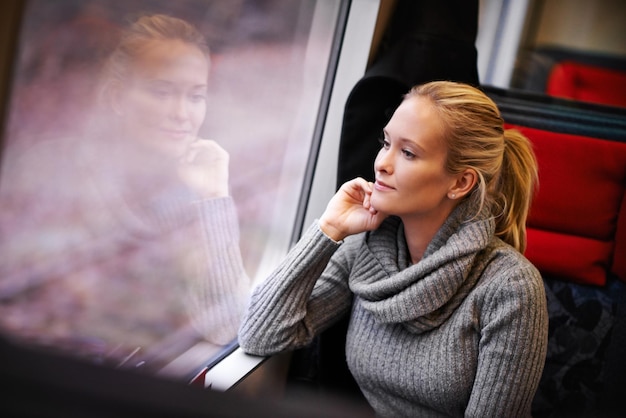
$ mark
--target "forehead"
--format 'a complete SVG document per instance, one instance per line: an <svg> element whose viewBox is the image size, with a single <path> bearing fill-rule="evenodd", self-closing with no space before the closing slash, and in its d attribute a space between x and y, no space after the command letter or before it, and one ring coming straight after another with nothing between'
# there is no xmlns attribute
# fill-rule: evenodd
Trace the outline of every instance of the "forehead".
<svg viewBox="0 0 626 418"><path fill-rule="evenodd" d="M137 76L149 78L167 78L174 77L179 78L182 76L190 81L201 83L205 83L208 77L209 65L208 57L197 46L178 40L150 40L139 52L133 62L133 73Z"/></svg>
<svg viewBox="0 0 626 418"><path fill-rule="evenodd" d="M430 99L421 97L412 97L403 101L394 113L386 128L387 131L390 135L416 142L422 145L433 143L442 143L444 132L444 126L440 116Z"/></svg>

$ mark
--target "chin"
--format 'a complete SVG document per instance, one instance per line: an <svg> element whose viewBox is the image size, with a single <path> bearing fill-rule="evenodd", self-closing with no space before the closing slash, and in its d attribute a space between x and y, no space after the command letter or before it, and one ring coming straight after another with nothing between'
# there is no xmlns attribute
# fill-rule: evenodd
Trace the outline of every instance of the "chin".
<svg viewBox="0 0 626 418"><path fill-rule="evenodd" d="M374 207L378 212L386 214L390 214L389 208L384 199L378 198L373 194L370 201L373 208Z"/></svg>
<svg viewBox="0 0 626 418"><path fill-rule="evenodd" d="M155 152L156 152L164 157L168 157L174 159L179 158L184 155L188 147L188 141L173 141L169 138L157 137L155 135L154 140L151 145Z"/></svg>

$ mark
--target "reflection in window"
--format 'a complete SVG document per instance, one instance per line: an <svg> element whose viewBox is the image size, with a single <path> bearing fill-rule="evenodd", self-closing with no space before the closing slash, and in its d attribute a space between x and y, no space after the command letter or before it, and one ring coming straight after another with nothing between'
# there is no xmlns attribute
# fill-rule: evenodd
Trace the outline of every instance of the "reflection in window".
<svg viewBox="0 0 626 418"><path fill-rule="evenodd" d="M20 38L0 180L0 326L5 334L33 343L66 350L103 363L159 370L192 347L202 344L207 359L236 338L239 316L255 277L262 275L289 246L329 55L337 4L311 1L131 1L122 3L78 0L28 1ZM124 30L130 19L136 22L131 33Z"/></svg>

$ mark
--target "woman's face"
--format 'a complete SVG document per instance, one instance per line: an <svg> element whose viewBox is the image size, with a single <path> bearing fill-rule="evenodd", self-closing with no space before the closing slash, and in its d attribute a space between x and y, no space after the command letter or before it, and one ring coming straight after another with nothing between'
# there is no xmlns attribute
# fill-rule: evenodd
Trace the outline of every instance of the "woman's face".
<svg viewBox="0 0 626 418"><path fill-rule="evenodd" d="M121 117L124 136L168 156L179 157L184 153L190 143L195 140L205 117L207 85L209 62L200 49L191 44L176 40L156 41L150 42L132 64L129 79L120 89L116 97L116 111Z"/></svg>
<svg viewBox="0 0 626 418"><path fill-rule="evenodd" d="M382 147L375 161L376 180L371 199L372 206L380 212L401 217L405 222L411 218L430 219L439 223L447 217L452 208L451 203L447 196L450 189L455 183L455 178L445 170L447 151L443 137L444 129L440 119L429 99L414 97L402 102L383 131Z"/></svg>

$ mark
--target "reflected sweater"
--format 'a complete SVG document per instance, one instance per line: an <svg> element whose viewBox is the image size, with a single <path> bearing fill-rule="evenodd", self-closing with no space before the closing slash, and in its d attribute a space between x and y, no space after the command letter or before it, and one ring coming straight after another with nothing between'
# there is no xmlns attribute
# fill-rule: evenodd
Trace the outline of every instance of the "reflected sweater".
<svg viewBox="0 0 626 418"><path fill-rule="evenodd" d="M116 159L111 141L103 143L94 140L70 138L42 141L25 150L12 149L0 180L0 297L0 328L14 335L50 345L72 346L73 350L91 358L121 361L137 346L155 353L162 347L170 347L167 339L197 338L196 333L215 345L228 344L235 339L251 286L240 254L237 209L231 197L202 199L178 179L175 167L157 164L158 170L143 170L145 161Z"/></svg>
<svg viewBox="0 0 626 418"><path fill-rule="evenodd" d="M344 313L352 309L345 348L349 368L367 400L380 416L454 416L497 417L529 416L532 402L542 371L546 352L548 320L545 295L540 273L520 253L494 236L494 220L487 216L472 219L470 203L465 202L455 209L430 243L421 261L411 266L401 221L394 217L386 219L378 230L349 237L339 244L328 238L316 223L310 227L275 272L255 289L239 333L239 342L244 351L252 354L267 355L303 347Z"/></svg>

